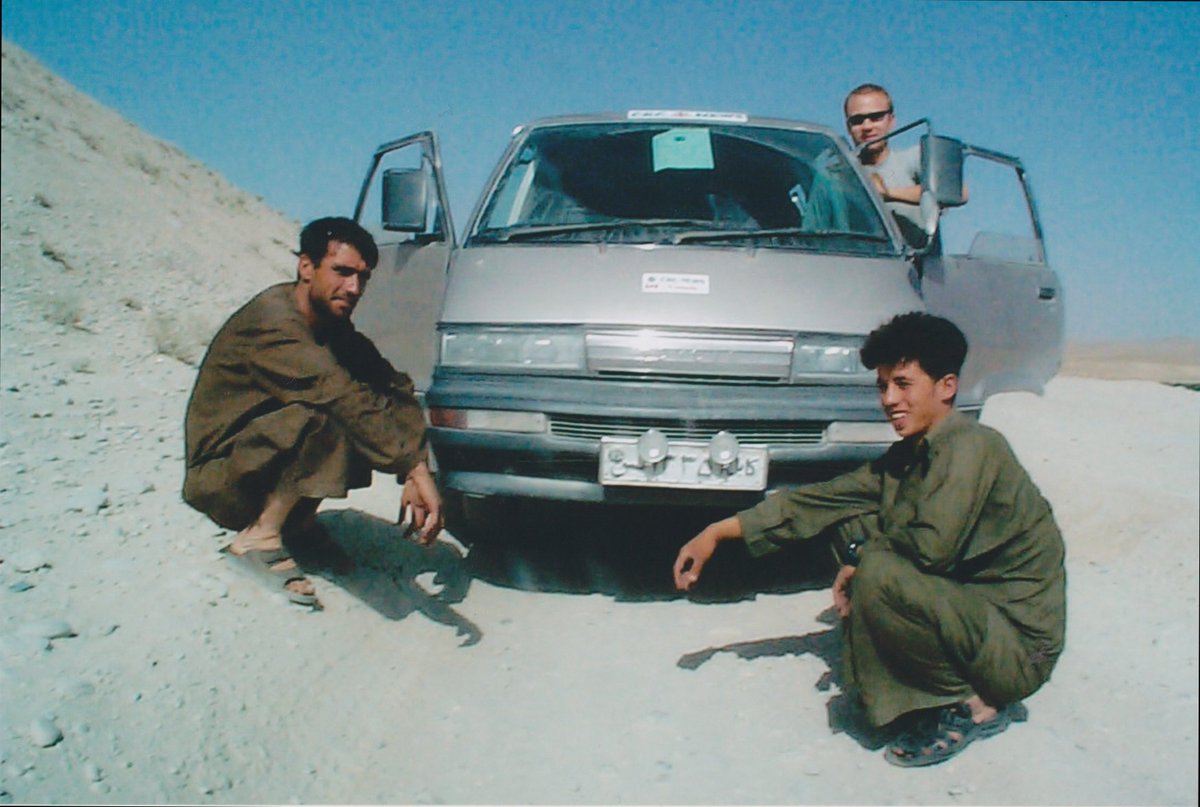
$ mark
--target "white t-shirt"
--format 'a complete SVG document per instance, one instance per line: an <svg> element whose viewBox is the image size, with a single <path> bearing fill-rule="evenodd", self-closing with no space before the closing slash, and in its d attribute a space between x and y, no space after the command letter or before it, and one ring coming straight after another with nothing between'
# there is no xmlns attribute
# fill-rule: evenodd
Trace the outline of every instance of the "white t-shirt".
<svg viewBox="0 0 1200 807"><path fill-rule="evenodd" d="M896 150L889 149L888 155L883 163L863 166L869 173L878 174L888 188L921 185L920 147L915 146L906 149ZM884 204L897 218L901 217L920 229L922 225L919 205L902 202L889 201ZM900 221L902 230L905 222Z"/></svg>

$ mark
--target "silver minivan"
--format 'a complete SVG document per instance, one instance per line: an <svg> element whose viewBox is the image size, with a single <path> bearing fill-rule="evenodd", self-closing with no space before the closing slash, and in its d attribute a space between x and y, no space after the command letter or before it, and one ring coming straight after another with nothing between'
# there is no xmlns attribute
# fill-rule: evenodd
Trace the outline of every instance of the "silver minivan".
<svg viewBox="0 0 1200 807"><path fill-rule="evenodd" d="M1063 303L1059 279L1047 263L1039 220L1023 165L1013 157L935 135L927 119L907 125L888 136L917 133L926 187L917 221L896 220L844 139L825 126L732 113L635 109L628 113L548 118L518 127L475 207L461 245L455 239L436 136L426 131L379 147L361 190L355 217L378 238L382 258L355 320L396 366L411 373L425 394L440 484L450 500L456 535L479 537L473 517L489 499L512 497L565 501L742 506L776 487L825 478L880 454L895 437L878 406L873 376L858 361L863 336L896 313L925 309L960 325L971 345L957 406L976 415L993 392L1041 389L1062 361Z"/></svg>

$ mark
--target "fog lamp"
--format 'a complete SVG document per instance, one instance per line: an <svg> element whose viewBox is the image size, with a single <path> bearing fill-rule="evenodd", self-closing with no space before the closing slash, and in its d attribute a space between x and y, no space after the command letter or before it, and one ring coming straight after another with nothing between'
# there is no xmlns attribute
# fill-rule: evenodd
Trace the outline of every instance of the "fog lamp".
<svg viewBox="0 0 1200 807"><path fill-rule="evenodd" d="M716 468L727 469L736 465L740 447L736 436L726 431L720 431L712 439L709 446L709 456L711 464Z"/></svg>
<svg viewBox="0 0 1200 807"><path fill-rule="evenodd" d="M639 437L637 444L638 457L643 465L655 465L667 459L669 445L666 436L660 431L656 429L650 429Z"/></svg>

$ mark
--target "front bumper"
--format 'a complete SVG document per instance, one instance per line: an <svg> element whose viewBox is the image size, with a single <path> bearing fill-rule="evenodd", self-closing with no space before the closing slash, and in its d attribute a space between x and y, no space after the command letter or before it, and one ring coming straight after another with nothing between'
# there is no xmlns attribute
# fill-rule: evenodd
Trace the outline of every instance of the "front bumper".
<svg viewBox="0 0 1200 807"><path fill-rule="evenodd" d="M603 434L632 434L653 426L676 438L703 439L725 428L747 445L766 445L769 456L767 490L829 478L879 456L891 442L839 442L828 438L829 423L886 424L879 410L876 389L865 385L742 385L438 373L426 399L431 409L496 410L546 413L549 426L543 433L521 433L432 426L430 435L443 485L464 494L591 502L737 506L750 505L762 498L762 492L632 487L599 484L600 438Z"/></svg>

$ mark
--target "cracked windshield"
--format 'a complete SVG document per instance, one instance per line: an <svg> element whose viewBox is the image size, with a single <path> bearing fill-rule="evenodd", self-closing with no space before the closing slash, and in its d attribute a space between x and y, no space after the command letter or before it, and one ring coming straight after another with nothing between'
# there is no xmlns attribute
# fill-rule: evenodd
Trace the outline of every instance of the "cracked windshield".
<svg viewBox="0 0 1200 807"><path fill-rule="evenodd" d="M534 129L512 154L503 179L489 201L472 240L477 243L582 242L625 244L720 244L876 255L896 251L877 211L853 168L826 134L764 127L593 124Z"/></svg>

